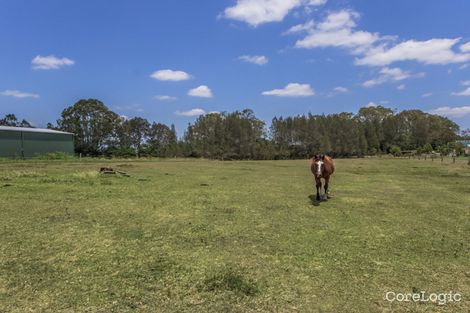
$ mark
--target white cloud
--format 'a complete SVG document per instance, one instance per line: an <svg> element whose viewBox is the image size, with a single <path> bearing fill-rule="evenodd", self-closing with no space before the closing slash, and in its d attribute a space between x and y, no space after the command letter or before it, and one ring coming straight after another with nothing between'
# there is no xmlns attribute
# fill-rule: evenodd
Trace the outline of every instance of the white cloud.
<svg viewBox="0 0 470 313"><path fill-rule="evenodd" d="M403 90L407 87L406 86L405 84L400 84L402 85L397 86L397 90Z"/></svg>
<svg viewBox="0 0 470 313"><path fill-rule="evenodd" d="M470 52L470 42L468 42L460 46L460 50L465 53L466 52Z"/></svg>
<svg viewBox="0 0 470 313"><path fill-rule="evenodd" d="M310 20L303 24L300 24L292 26L292 27L283 33L283 35L294 34L304 32L311 32L314 28L314 24L313 20Z"/></svg>
<svg viewBox="0 0 470 313"><path fill-rule="evenodd" d="M428 93L423 94L422 97L425 98L432 96L434 94L432 92L428 92Z"/></svg>
<svg viewBox="0 0 470 313"><path fill-rule="evenodd" d="M376 107L380 105L381 104L378 104L374 102L370 101L372 102L370 102L365 106L369 108L370 107Z"/></svg>
<svg viewBox="0 0 470 313"><path fill-rule="evenodd" d="M452 93L452 95L457 96L470 96L470 87L469 87L464 90L460 92L456 92Z"/></svg>
<svg viewBox="0 0 470 313"><path fill-rule="evenodd" d="M467 63L462 65L458 68L461 70L468 68L470 65L470 64Z"/></svg>
<svg viewBox="0 0 470 313"><path fill-rule="evenodd" d="M330 13L319 23L308 22L304 24L295 25L283 34L292 34L306 32L306 36L295 43L296 48L310 48L333 47L348 49L352 54L357 56L355 61L356 65L385 66L402 61L414 61L426 64L446 64L466 62L470 60L470 41L460 46L460 53L455 48L462 39L436 38L424 41L410 40L397 43L398 36L382 36L378 33L374 33L362 30L357 30L357 21L360 16L357 12L350 10L342 10Z"/></svg>
<svg viewBox="0 0 470 313"><path fill-rule="evenodd" d="M162 101L172 101L177 99L176 97L165 95L159 95L155 96L155 99Z"/></svg>
<svg viewBox="0 0 470 313"><path fill-rule="evenodd" d="M444 107L440 107L430 111L432 114L436 114L451 117L458 117L456 118L463 117L469 115L470 115L470 106L453 107L445 106Z"/></svg>
<svg viewBox="0 0 470 313"><path fill-rule="evenodd" d="M324 21L319 24L317 28L320 30L327 31L348 28L346 29L350 29L356 27L355 19L358 19L360 15L357 12L348 10L343 10L331 13L326 17Z"/></svg>
<svg viewBox="0 0 470 313"><path fill-rule="evenodd" d="M42 56L38 55L31 61L33 68L33 69L40 70L60 69L61 67L74 65L75 61L65 57L63 58L58 58L53 55L46 56Z"/></svg>
<svg viewBox="0 0 470 313"><path fill-rule="evenodd" d="M176 111L175 113L176 115L190 117L202 115L206 114L206 113L203 109L197 108L192 109L187 111Z"/></svg>
<svg viewBox="0 0 470 313"><path fill-rule="evenodd" d="M348 88L340 86L336 87L332 90L339 93L344 93L349 91Z"/></svg>
<svg viewBox="0 0 470 313"><path fill-rule="evenodd" d="M411 74L410 72L401 70L400 68L392 68L386 67L381 69L379 73L380 75L376 78L366 81L362 85L365 87L371 87L389 82L399 81L414 77L423 77L425 73Z"/></svg>
<svg viewBox="0 0 470 313"><path fill-rule="evenodd" d="M187 80L191 78L191 75L183 71L176 71L168 69L164 69L166 70L160 70L153 72L150 76L151 78L162 81L182 81Z"/></svg>
<svg viewBox="0 0 470 313"><path fill-rule="evenodd" d="M243 61L246 62L258 65L263 65L268 63L268 58L264 56L256 56L242 55L244 56L240 56L238 59Z"/></svg>
<svg viewBox="0 0 470 313"><path fill-rule="evenodd" d="M355 48L356 53L364 49L369 46L378 39L377 35L362 31L352 32L348 29L338 29L338 30L319 32L314 32L303 39L296 42L295 46L299 48L306 48L329 47L338 47Z"/></svg>
<svg viewBox="0 0 470 313"><path fill-rule="evenodd" d="M309 0L311 1L306 1L307 4L313 6L318 6L323 5L327 3L327 0Z"/></svg>
<svg viewBox="0 0 470 313"><path fill-rule="evenodd" d="M245 22L255 27L264 23L275 22L280 22L294 9L303 6L317 6L326 3L326 0L237 0L237 2L234 6L226 8L222 15L223 17L240 21Z"/></svg>
<svg viewBox="0 0 470 313"><path fill-rule="evenodd" d="M395 62L404 61L415 61L427 64L445 64L465 62L470 60L470 53L462 54L454 52L452 48L460 41L460 37L456 39L433 39L425 41L421 41L409 40L398 44L390 48L388 48L383 45L370 49L366 52L364 57L356 60L356 64L360 65L381 66L388 65Z"/></svg>
<svg viewBox="0 0 470 313"><path fill-rule="evenodd" d="M465 86L469 86L469 87L464 90L460 92L453 92L452 95L457 96L470 96L470 85L470 81L461 81L461 85Z"/></svg>
<svg viewBox="0 0 470 313"><path fill-rule="evenodd" d="M201 86L195 88L188 91L188 95L191 96L195 97L212 98L213 96L212 92L209 87L205 85L201 85Z"/></svg>
<svg viewBox="0 0 470 313"><path fill-rule="evenodd" d="M295 46L299 48L337 47L347 48L351 48L354 53L358 53L368 48L375 42L380 39L378 34L362 31L355 31L356 24L355 20L359 19L359 15L357 12L349 10L342 10L340 11L331 13L322 21L309 29L307 24L305 27L298 26L293 30L305 30L309 33L306 37L296 42ZM288 32L292 32L292 27Z"/></svg>
<svg viewBox="0 0 470 313"><path fill-rule="evenodd" d="M7 96L9 96L17 98L37 98L41 97L37 94L24 92L23 92L16 90L7 90L0 92L0 95Z"/></svg>
<svg viewBox="0 0 470 313"><path fill-rule="evenodd" d="M305 97L312 96L316 93L314 91L309 84L307 84L289 83L285 88L281 89L276 89L269 91L265 91L261 94L264 95L271 96L288 97Z"/></svg>

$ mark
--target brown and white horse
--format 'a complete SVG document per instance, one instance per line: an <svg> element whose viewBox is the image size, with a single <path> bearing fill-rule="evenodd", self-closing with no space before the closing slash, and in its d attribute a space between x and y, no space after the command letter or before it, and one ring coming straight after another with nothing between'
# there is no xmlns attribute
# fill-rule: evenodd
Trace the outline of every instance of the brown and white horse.
<svg viewBox="0 0 470 313"><path fill-rule="evenodd" d="M334 173L335 167L332 158L326 155L315 155L310 161L310 167L311 171L315 178L317 194L316 195L316 200L319 201L321 200L320 194L322 185L321 178L323 178L325 182L324 186L325 196L329 199L328 189L330 176Z"/></svg>

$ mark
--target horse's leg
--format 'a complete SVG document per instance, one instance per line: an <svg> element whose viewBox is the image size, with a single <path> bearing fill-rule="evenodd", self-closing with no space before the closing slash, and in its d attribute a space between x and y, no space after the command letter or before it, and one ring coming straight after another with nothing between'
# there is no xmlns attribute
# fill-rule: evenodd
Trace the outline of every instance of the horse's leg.
<svg viewBox="0 0 470 313"><path fill-rule="evenodd" d="M325 183L324 187L326 198L330 198L328 190L329 185L329 181L330 177L328 176L329 177L325 177Z"/></svg>
<svg viewBox="0 0 470 313"><path fill-rule="evenodd" d="M316 196L316 200L319 201L321 200L320 195L322 183L321 184L321 179L319 178L315 178L316 182L316 190L317 192Z"/></svg>

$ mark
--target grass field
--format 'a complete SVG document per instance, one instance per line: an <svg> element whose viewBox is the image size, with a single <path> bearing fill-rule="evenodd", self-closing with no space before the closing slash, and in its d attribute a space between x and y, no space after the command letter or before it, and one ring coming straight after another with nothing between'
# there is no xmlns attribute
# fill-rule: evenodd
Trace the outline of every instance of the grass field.
<svg viewBox="0 0 470 313"><path fill-rule="evenodd" d="M225 162L196 160L136 161L30 161L0 162L0 312L468 312L470 307L470 169L462 159L455 164L403 159L351 159L336 161L337 171L331 181L332 199L319 203L311 202L314 189L307 161L257 161ZM410 293L414 290L438 293L452 291L462 293L462 301L439 306L432 303L390 303L384 299L386 292ZM100 166L109 166L129 173L130 177L97 174Z"/></svg>

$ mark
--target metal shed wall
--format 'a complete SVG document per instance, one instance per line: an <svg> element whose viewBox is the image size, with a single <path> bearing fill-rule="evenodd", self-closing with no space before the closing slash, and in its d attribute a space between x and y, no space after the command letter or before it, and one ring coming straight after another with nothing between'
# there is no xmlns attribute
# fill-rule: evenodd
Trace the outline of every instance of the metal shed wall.
<svg viewBox="0 0 470 313"><path fill-rule="evenodd" d="M0 131L0 157L21 157L21 132L7 131Z"/></svg>
<svg viewBox="0 0 470 313"><path fill-rule="evenodd" d="M22 158L20 157L28 158L49 153L60 152L70 154L74 154L74 147L73 134L63 133L50 133L34 132L10 130L4 130L0 129L0 157L11 157Z"/></svg>

